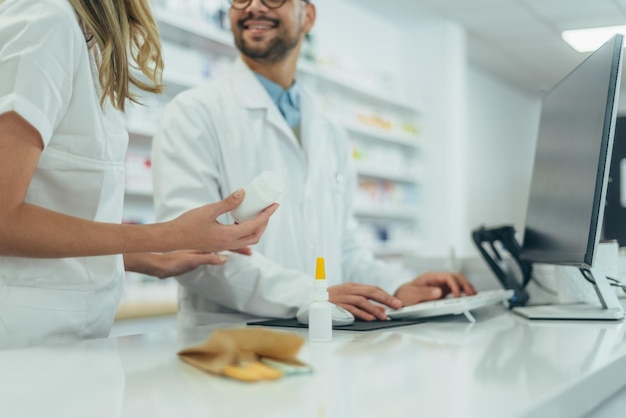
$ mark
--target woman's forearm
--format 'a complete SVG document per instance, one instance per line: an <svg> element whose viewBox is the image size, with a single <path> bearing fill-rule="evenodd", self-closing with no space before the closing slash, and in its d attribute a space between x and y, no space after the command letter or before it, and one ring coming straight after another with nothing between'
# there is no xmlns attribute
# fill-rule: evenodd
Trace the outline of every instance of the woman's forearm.
<svg viewBox="0 0 626 418"><path fill-rule="evenodd" d="M96 222L73 217L32 205L23 204L0 216L0 254L7 256L46 258L79 257L142 252L163 252L180 249L175 229L166 223L147 225L131 225Z"/></svg>

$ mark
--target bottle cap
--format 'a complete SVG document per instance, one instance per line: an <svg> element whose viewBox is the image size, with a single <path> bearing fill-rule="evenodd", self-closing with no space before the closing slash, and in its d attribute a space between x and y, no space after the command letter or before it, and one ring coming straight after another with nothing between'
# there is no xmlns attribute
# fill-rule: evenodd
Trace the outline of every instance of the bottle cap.
<svg viewBox="0 0 626 418"><path fill-rule="evenodd" d="M325 269L324 258L319 256L316 260L316 268L315 279L318 280L324 280L326 279L325 274Z"/></svg>
<svg viewBox="0 0 626 418"><path fill-rule="evenodd" d="M252 181L249 186L247 191L252 190L260 199L269 204L275 202L279 195L283 192L285 187L283 182L279 175L269 170L265 170L254 179Z"/></svg>

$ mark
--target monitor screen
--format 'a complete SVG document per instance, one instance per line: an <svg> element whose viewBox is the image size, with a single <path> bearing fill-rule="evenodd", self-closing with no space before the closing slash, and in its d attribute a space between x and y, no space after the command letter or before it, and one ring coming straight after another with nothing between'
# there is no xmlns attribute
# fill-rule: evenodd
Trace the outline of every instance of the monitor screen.
<svg viewBox="0 0 626 418"><path fill-rule="evenodd" d="M600 236L615 123L620 79L623 35L615 35L542 97L540 122L528 204L522 248L520 258L531 262L588 267L592 266L594 251Z"/></svg>

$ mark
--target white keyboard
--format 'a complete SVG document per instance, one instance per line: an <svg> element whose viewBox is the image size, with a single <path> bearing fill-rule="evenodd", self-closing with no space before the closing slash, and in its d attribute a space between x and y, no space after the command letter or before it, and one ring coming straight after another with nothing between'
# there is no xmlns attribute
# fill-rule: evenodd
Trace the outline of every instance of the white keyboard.
<svg viewBox="0 0 626 418"><path fill-rule="evenodd" d="M511 298L514 294L513 290L498 289L498 290L481 291L475 295L456 297L453 296L433 301L422 302L415 305L405 307L395 310L388 310L387 314L390 319L425 317L432 317L446 315L455 315L464 314L471 322L475 322L469 311L503 302Z"/></svg>

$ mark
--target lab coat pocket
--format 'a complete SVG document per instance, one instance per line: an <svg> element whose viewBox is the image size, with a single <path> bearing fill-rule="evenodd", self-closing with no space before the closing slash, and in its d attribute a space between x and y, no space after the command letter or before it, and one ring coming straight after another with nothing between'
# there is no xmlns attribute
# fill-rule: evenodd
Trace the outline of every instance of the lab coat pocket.
<svg viewBox="0 0 626 418"><path fill-rule="evenodd" d="M345 181L343 175L338 172L333 171L330 176L327 176L327 186L324 188L330 192L319 194L318 199L324 204L318 210L322 213L328 214L332 213L334 216L324 216L322 221L318 226L318 230L323 232L325 236L337 236L337 233L343 229L343 216L340 215L344 212L344 203L346 190L345 187Z"/></svg>
<svg viewBox="0 0 626 418"><path fill-rule="evenodd" d="M26 202L44 207L48 209L84 219L95 219L100 201L104 177L110 163L74 155L49 147L42 153L38 167L34 175L26 197Z"/></svg>
<svg viewBox="0 0 626 418"><path fill-rule="evenodd" d="M38 287L43 289L60 290L89 290L94 287L93 283L94 281L93 274L87 270L85 262L86 258L35 259L31 258L13 257L0 257L0 264L2 271L0 271L0 285L4 284L25 287Z"/></svg>
<svg viewBox="0 0 626 418"><path fill-rule="evenodd" d="M0 286L0 349L10 348L44 343L52 343L69 341L84 338L84 333L87 328L88 316L84 292L66 291L13 286Z"/></svg>

